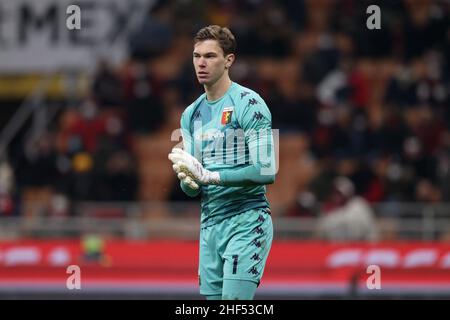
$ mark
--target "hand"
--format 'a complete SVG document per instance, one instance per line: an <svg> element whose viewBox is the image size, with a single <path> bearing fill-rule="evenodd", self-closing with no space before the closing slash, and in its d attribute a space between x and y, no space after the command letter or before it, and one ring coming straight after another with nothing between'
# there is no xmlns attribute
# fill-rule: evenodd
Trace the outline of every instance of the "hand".
<svg viewBox="0 0 450 320"><path fill-rule="evenodd" d="M189 176L182 172L176 171L180 169L177 168L176 170L176 165L174 164L173 166L174 170L177 174L177 177L183 182L191 188L191 189L196 190L199 188L199 185Z"/></svg>
<svg viewBox="0 0 450 320"><path fill-rule="evenodd" d="M199 161L188 153L183 150L179 148L174 148L168 157L173 163L173 168L177 174L183 173L182 177L190 177L195 183L204 185L211 184L219 184L220 180L220 176L218 172L213 172L205 169Z"/></svg>
<svg viewBox="0 0 450 320"><path fill-rule="evenodd" d="M190 175L188 175L184 172L182 172L180 166L174 163L172 166L174 171L176 174L179 180L181 181L191 188L191 189L196 190L200 187L199 186L193 179ZM173 162L172 158L171 154L169 154L169 159Z"/></svg>

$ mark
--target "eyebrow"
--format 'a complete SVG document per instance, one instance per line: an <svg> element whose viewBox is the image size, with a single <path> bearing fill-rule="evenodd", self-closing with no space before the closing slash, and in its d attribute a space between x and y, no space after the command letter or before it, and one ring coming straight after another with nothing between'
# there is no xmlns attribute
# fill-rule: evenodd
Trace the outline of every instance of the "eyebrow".
<svg viewBox="0 0 450 320"><path fill-rule="evenodd" d="M219 55L215 52L207 52L203 54L204 56L211 55ZM200 55L201 57L201 54L195 51L194 50L193 55Z"/></svg>

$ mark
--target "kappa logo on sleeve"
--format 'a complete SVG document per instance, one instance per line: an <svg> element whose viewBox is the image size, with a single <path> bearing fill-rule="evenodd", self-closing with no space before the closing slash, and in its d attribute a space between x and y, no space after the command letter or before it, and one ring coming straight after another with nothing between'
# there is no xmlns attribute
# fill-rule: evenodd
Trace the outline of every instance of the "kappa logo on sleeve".
<svg viewBox="0 0 450 320"><path fill-rule="evenodd" d="M223 125L225 125L231 122L231 118L234 108L234 106L224 107L222 114L221 121L222 126Z"/></svg>

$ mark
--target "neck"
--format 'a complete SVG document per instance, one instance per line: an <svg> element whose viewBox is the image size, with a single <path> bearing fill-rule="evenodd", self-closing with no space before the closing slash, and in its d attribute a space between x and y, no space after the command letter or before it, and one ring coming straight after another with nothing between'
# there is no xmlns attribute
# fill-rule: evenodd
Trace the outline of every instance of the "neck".
<svg viewBox="0 0 450 320"><path fill-rule="evenodd" d="M220 98L226 93L230 86L232 82L227 74L226 74L213 84L209 85L204 85L204 87L207 97L208 101L214 101Z"/></svg>

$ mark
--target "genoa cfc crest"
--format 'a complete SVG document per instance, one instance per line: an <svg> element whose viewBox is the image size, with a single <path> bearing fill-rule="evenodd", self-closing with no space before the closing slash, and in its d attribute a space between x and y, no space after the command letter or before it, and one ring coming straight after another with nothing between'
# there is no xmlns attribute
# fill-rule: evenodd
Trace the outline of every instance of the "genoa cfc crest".
<svg viewBox="0 0 450 320"><path fill-rule="evenodd" d="M231 122L231 118L234 107L225 107L223 110L221 120L221 124L224 125L225 125Z"/></svg>

